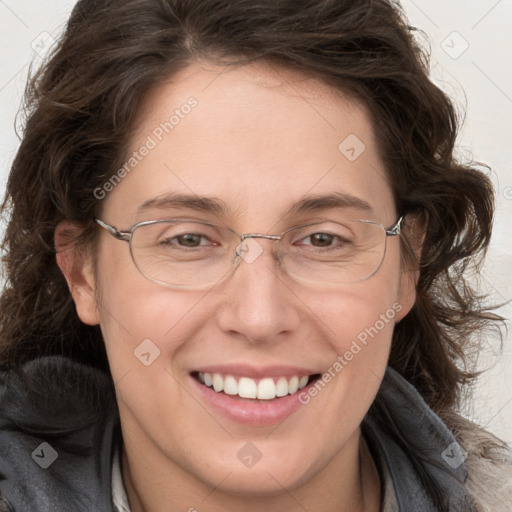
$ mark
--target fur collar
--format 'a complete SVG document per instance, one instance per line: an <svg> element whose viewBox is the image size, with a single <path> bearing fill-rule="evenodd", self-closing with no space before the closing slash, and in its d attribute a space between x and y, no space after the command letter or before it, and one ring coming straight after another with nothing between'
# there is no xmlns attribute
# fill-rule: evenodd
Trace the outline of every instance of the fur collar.
<svg viewBox="0 0 512 512"><path fill-rule="evenodd" d="M452 411L445 411L439 415L443 421L454 434L459 444L467 453L466 465L467 473L466 487L474 499L478 512L512 512L512 453L505 443L475 424Z"/></svg>

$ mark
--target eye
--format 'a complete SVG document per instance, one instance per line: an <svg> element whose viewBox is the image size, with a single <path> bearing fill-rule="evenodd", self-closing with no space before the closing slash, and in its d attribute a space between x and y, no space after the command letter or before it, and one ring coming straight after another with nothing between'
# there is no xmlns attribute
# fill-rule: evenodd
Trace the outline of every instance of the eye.
<svg viewBox="0 0 512 512"><path fill-rule="evenodd" d="M191 234L186 234L175 237L179 245L190 247L197 247L204 244L200 243L206 238L202 235L196 234L189 233Z"/></svg>
<svg viewBox="0 0 512 512"><path fill-rule="evenodd" d="M332 233L324 232L309 233L305 236L300 237L294 245L301 247L314 249L327 251L332 250L341 250L345 248L349 242L346 238Z"/></svg>
<svg viewBox="0 0 512 512"><path fill-rule="evenodd" d="M207 245L216 245L207 236L202 234L196 233L186 233L174 236L170 236L160 240L159 245L168 246L175 246L193 248L199 247Z"/></svg>
<svg viewBox="0 0 512 512"><path fill-rule="evenodd" d="M309 239L310 243L305 245L311 245L315 247L330 247L340 238L334 235L326 233L315 233L306 237L302 242L304 242Z"/></svg>

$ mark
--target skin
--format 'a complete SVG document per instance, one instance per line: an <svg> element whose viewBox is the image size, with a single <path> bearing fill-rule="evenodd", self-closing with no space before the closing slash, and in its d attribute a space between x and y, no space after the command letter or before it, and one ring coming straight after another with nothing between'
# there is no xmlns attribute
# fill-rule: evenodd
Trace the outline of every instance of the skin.
<svg viewBox="0 0 512 512"><path fill-rule="evenodd" d="M377 392L388 361L393 327L411 309L415 298L413 273L401 270L398 238L388 239L387 253L379 271L365 282L335 287L323 287L297 282L279 270L272 253L272 241L258 240L264 251L252 264L243 262L232 276L211 290L177 290L160 286L143 277L134 265L127 245L101 230L94 255L72 250L59 252L58 261L68 281L81 321L102 328L118 399L124 442L123 477L133 511L165 512L170 510L227 511L379 511L380 489L376 467L361 441L360 424ZM227 70L208 63L195 63L149 93L141 109L130 149L136 151L157 126L194 95L199 105L103 199L101 218L122 230L138 222L176 216L177 209L162 208L136 213L143 202L171 191L218 198L230 208L219 216L223 222L237 231L279 234L288 227L329 215L332 209L288 218L283 213L304 196L344 192L369 202L373 211L346 210L348 216L371 219L390 227L397 219L393 197L375 141L372 124L363 106L324 84L291 71L260 63ZM267 427L242 425L220 416L206 406L190 383L189 371L208 364L247 362L255 366L290 364L324 373L364 330L395 304L402 308L393 321L388 323L317 396L276 426ZM337 147L349 134L356 134L367 149L351 163ZM161 355L147 368L132 353L147 337L157 345ZM249 470L235 455L249 441L263 454L261 460ZM219 217L188 210L187 215L219 223ZM64 222L57 230L57 244L66 226Z"/></svg>

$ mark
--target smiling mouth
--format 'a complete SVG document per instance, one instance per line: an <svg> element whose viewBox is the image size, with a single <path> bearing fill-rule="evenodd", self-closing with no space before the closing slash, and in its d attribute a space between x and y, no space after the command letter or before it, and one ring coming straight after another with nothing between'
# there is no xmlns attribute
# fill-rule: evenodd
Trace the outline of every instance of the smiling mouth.
<svg viewBox="0 0 512 512"><path fill-rule="evenodd" d="M240 398L254 400L271 400L288 396L296 393L301 390L320 377L320 374L316 374L303 376L297 375L289 377L268 377L260 379L255 379L248 377L237 377L227 374L200 372L193 372L191 376L204 386L211 388L218 393L226 394L235 399Z"/></svg>

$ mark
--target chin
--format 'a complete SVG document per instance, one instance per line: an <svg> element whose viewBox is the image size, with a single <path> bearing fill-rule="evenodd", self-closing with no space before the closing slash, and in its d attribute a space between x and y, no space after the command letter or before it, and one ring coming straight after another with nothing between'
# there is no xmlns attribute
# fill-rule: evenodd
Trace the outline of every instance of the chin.
<svg viewBox="0 0 512 512"><path fill-rule="evenodd" d="M298 448L293 450L289 447L279 449L274 442L272 451L263 445L264 441L245 444L241 443L242 450L237 449L241 454L241 459L253 450L256 456L255 447L257 443L262 449L261 458L251 460L248 455L245 461L230 456L226 457L226 451L221 454L211 454L212 459L217 463L199 469L203 476L203 480L208 486L230 495L248 498L267 497L282 494L286 490L298 488L312 478L314 471L310 458ZM294 457L287 457L285 452L294 453ZM216 479L211 481L214 474Z"/></svg>

